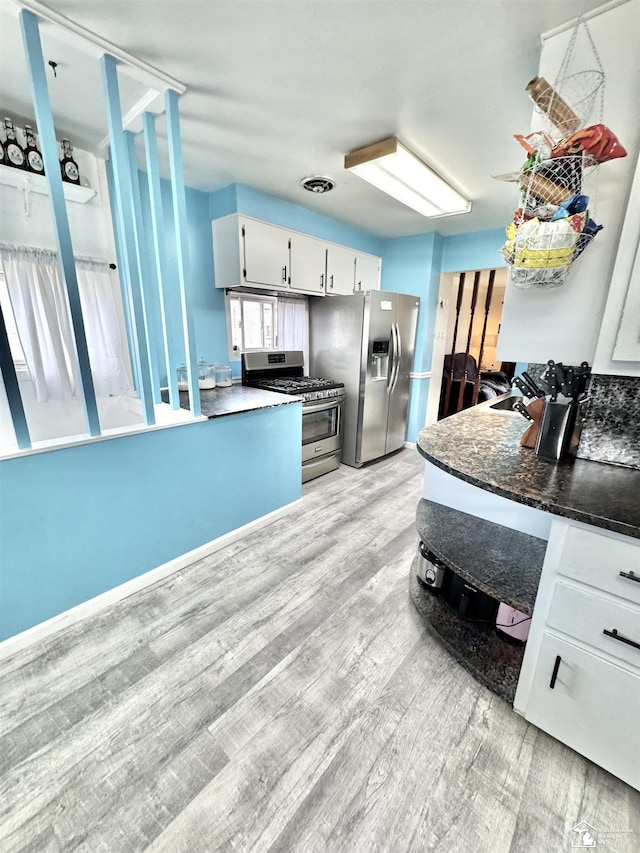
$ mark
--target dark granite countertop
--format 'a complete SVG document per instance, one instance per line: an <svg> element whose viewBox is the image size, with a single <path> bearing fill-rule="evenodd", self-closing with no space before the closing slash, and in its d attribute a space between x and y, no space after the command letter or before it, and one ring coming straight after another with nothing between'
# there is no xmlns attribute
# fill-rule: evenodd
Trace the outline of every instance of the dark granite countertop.
<svg viewBox="0 0 640 853"><path fill-rule="evenodd" d="M290 404L303 401L300 397L239 385L206 390L200 390L201 414L209 419L235 414ZM189 409L189 394L185 391L180 391L180 408ZM161 392L163 402L168 403L169 399L168 390L164 389Z"/></svg>
<svg viewBox="0 0 640 853"><path fill-rule="evenodd" d="M417 444L419 452L429 461L456 477L488 491L557 515L640 539L640 470L581 459L551 463L537 457L533 450L519 447L519 440L527 425L524 419L516 412L491 409L494 399L425 427L418 435Z"/></svg>
<svg viewBox="0 0 640 853"><path fill-rule="evenodd" d="M527 614L532 615L547 545L547 541L433 502L423 498L419 502L416 515L417 528L421 539L438 559L445 563L455 573L489 595Z"/></svg>

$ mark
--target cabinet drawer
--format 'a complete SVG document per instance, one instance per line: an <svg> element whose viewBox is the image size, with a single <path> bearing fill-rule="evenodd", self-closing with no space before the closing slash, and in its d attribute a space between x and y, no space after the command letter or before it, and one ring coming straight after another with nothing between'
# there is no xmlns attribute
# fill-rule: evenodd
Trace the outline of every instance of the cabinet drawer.
<svg viewBox="0 0 640 853"><path fill-rule="evenodd" d="M640 578L640 542L601 534L573 526L568 527L558 569L559 573L636 603L640 603L640 582L623 576L620 572Z"/></svg>
<svg viewBox="0 0 640 853"><path fill-rule="evenodd" d="M638 723L638 705L640 698L640 676L545 633L542 638L541 647L534 674L531 694L525 713L526 719L635 788L640 790L640 727ZM557 675L552 689L550 685L557 665Z"/></svg>
<svg viewBox="0 0 640 853"><path fill-rule="evenodd" d="M583 588L577 589L558 580L555 586L547 620L547 624L591 646L596 650L604 652L640 669L640 649L613 637L603 634L604 629L610 631L617 630L619 635L640 645L640 610L613 602Z"/></svg>

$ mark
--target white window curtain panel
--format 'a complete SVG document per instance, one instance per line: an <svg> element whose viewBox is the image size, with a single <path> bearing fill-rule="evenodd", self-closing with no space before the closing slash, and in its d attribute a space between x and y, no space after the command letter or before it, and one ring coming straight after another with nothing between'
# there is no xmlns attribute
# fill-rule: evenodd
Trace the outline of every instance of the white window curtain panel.
<svg viewBox="0 0 640 853"><path fill-rule="evenodd" d="M56 253L27 247L11 247L0 245L0 256L18 332L37 401L66 401L78 398L80 390L75 343L65 289L59 273ZM107 263L89 260L77 260L76 265L82 312L96 397L105 397L132 393L132 386L125 360L117 313Z"/></svg>
<svg viewBox="0 0 640 853"><path fill-rule="evenodd" d="M309 337L309 320L308 301L306 297L297 298L278 295L278 348L282 350L303 350L305 369L308 373Z"/></svg>

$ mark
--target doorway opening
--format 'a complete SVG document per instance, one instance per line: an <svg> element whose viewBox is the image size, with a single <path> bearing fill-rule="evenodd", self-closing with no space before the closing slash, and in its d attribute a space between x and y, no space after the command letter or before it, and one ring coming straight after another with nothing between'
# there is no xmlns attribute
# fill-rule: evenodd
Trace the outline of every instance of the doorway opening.
<svg viewBox="0 0 640 853"><path fill-rule="evenodd" d="M431 380L426 423L433 422L508 391L515 371L515 363L497 360L497 349L507 277L506 268L467 271L444 274L441 279L435 328Z"/></svg>

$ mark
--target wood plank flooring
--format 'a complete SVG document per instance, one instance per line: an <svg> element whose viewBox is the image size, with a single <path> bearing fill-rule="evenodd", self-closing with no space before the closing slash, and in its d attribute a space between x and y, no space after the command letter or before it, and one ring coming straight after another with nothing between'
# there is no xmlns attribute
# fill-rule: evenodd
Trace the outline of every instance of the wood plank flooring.
<svg viewBox="0 0 640 853"><path fill-rule="evenodd" d="M426 631L408 596L409 569L416 546L415 514L424 472L419 454L408 449L360 470L345 467L305 485L303 508L87 620L0 662L0 851L70 851L93 853L232 851L236 853L402 853L410 851L517 853L570 850L573 826L583 819L596 828L622 831L608 842L613 851L636 851L640 845L640 794L532 726L464 671Z"/></svg>

